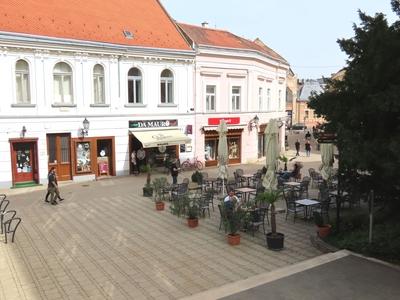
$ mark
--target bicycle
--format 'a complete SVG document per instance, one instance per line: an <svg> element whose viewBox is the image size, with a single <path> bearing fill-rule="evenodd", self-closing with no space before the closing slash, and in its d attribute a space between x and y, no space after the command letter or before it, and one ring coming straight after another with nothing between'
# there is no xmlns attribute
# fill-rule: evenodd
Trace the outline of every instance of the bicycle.
<svg viewBox="0 0 400 300"><path fill-rule="evenodd" d="M203 169L203 163L195 157L192 162L189 158L182 163L181 165L181 169L184 171L186 171L192 169L200 170Z"/></svg>

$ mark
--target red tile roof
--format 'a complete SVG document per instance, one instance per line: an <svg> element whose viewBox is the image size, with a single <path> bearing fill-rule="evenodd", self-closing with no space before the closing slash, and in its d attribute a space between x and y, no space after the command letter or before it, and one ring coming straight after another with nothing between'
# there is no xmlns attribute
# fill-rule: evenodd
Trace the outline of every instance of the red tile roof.
<svg viewBox="0 0 400 300"><path fill-rule="evenodd" d="M259 39L254 42L236 35L224 30L214 29L198 26L191 25L182 23L178 23L179 27L186 33L188 37L198 45L212 46L225 48L242 49L257 51L262 53L267 56L287 63L285 59L273 50L261 42L262 46L258 43Z"/></svg>
<svg viewBox="0 0 400 300"><path fill-rule="evenodd" d="M42 36L100 42L123 45L184 50L192 50L158 0L38 0L6 0L0 2L0 31L20 33ZM123 30L129 31L134 35L133 39L128 39L123 35Z"/></svg>

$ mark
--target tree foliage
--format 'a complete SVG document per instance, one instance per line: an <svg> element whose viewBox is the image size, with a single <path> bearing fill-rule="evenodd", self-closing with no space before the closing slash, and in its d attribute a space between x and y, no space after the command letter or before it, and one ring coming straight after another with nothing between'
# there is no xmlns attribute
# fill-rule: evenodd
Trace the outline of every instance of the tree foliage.
<svg viewBox="0 0 400 300"><path fill-rule="evenodd" d="M310 106L315 109L316 113L325 117L327 130L336 132L338 136L338 147L341 157L341 171L345 172L347 178L353 179L353 186L360 188L364 184L364 190L373 189L394 204L399 197L400 179L400 22L389 25L383 13L371 17L359 11L361 22L360 26L353 25L355 35L353 38L337 40L341 48L348 56L347 64L343 80L328 80L327 88L325 92L319 95L314 95L310 102ZM392 0L392 7L400 17L400 5L398 0Z"/></svg>

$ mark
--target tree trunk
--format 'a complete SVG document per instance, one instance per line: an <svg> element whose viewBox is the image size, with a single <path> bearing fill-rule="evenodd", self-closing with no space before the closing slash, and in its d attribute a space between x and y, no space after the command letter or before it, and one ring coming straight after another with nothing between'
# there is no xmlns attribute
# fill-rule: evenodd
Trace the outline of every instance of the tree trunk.
<svg viewBox="0 0 400 300"><path fill-rule="evenodd" d="M275 208L274 204L271 204L271 230L272 234L275 234L276 232L276 227Z"/></svg>

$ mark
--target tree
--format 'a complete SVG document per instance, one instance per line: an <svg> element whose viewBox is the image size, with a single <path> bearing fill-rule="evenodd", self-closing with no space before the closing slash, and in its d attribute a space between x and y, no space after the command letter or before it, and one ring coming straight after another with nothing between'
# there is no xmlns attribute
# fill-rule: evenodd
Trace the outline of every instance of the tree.
<svg viewBox="0 0 400 300"><path fill-rule="evenodd" d="M343 79L339 81L327 80L327 88L323 94L313 96L310 102L310 107L327 120L326 130L337 133L337 145L340 153L339 172L343 173L352 188L364 192L373 189L386 200L390 207L399 206L400 184L400 56L400 22L389 25L383 14L376 14L373 18L359 11L361 26L353 26L355 34L354 38L338 40L340 47L348 56L347 65ZM400 5L398 0L392 0L392 8L400 17ZM398 214L399 210L390 210Z"/></svg>

